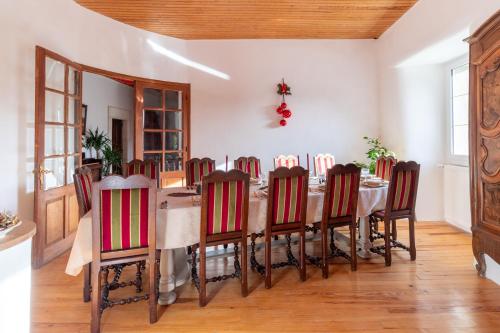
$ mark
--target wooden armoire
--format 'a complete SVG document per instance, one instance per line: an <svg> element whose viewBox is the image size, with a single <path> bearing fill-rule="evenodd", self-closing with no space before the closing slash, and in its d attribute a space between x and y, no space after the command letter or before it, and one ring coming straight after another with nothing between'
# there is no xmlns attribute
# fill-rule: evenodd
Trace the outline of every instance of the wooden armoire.
<svg viewBox="0 0 500 333"><path fill-rule="evenodd" d="M467 40L470 45L470 66L469 135L470 181L473 245L474 255L478 263L476 267L480 275L484 276L486 269L484 254L488 255L500 264L500 11L498 11L489 19Z"/></svg>

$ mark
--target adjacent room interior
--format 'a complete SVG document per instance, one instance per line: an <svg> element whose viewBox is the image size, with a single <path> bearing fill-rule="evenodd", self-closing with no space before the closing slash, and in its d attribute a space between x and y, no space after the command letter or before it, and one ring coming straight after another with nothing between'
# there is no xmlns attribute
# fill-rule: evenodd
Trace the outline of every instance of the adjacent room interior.
<svg viewBox="0 0 500 333"><path fill-rule="evenodd" d="M500 317L500 2L491 0L433 0L207 1L19 0L0 3L1 68L4 79L0 84L0 151L5 161L0 164L0 280L0 332L422 332L498 332Z"/></svg>

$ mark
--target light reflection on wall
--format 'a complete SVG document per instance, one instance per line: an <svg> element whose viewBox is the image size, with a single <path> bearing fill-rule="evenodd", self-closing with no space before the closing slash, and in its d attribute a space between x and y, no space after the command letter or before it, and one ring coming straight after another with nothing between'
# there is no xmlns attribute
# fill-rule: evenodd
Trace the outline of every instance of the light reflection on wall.
<svg viewBox="0 0 500 333"><path fill-rule="evenodd" d="M223 79L226 80L230 80L230 76L227 74L207 66L191 60L180 55L148 39L147 42L153 49L155 51L177 62L204 72Z"/></svg>

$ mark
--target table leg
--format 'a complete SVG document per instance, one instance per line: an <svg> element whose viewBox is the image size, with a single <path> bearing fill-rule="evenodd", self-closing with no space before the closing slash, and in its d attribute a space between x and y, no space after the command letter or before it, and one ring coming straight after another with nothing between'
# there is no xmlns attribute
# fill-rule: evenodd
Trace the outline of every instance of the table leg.
<svg viewBox="0 0 500 333"><path fill-rule="evenodd" d="M159 286L160 294L158 303L162 305L173 304L176 300L177 296L175 292L175 288L180 286L189 281L190 275L190 268L187 259L186 248L180 248L178 249L162 250L160 260L160 272L161 276Z"/></svg>
<svg viewBox="0 0 500 333"><path fill-rule="evenodd" d="M372 247L372 243L369 238L370 234L370 228L369 221L368 217L360 217L359 226L360 235L360 239L357 241L358 247L357 253L359 257L367 259L372 257L372 252L371 254L370 248Z"/></svg>
<svg viewBox="0 0 500 333"><path fill-rule="evenodd" d="M176 300L177 296L175 292L175 280L174 269L173 250L161 250L160 265L160 273L161 275L159 285L159 297L158 302L160 305L164 305L173 304Z"/></svg>

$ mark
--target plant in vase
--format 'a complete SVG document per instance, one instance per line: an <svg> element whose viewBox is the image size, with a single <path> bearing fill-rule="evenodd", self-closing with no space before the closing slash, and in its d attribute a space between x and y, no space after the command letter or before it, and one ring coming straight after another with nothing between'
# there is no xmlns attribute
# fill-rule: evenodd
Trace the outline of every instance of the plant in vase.
<svg viewBox="0 0 500 333"><path fill-rule="evenodd" d="M102 151L103 155L103 171L102 171L104 176L110 175L111 173L118 174L120 173L122 164L122 156L121 151L113 149L111 145L107 144Z"/></svg>
<svg viewBox="0 0 500 333"><path fill-rule="evenodd" d="M107 136L104 131L99 131L98 126L93 132L90 128L83 138L82 142L82 146L89 151L91 158L92 156L92 150L94 150L96 154L96 159L100 159L100 154L106 146L110 144L110 140Z"/></svg>
<svg viewBox="0 0 500 333"><path fill-rule="evenodd" d="M365 139L370 147L366 154L369 160L370 160L368 164L363 162L355 161L353 163L359 167L368 169L371 174L375 174L376 163L377 159L381 157L396 157L395 153L384 146L383 147L380 138L371 138L366 136L362 138Z"/></svg>

